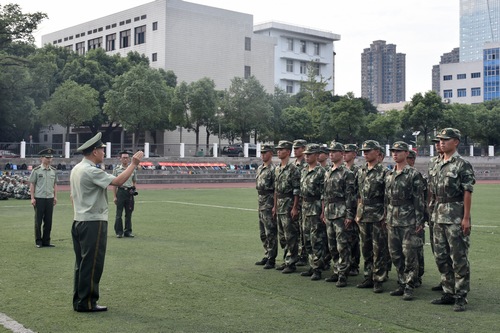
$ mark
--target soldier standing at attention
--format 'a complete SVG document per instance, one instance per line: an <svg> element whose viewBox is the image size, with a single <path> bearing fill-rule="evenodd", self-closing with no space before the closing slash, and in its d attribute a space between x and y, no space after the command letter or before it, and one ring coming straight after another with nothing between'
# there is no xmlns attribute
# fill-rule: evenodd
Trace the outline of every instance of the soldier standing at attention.
<svg viewBox="0 0 500 333"><path fill-rule="evenodd" d="M397 272L398 288L390 293L391 296L403 296L403 300L413 300L413 290L418 280L418 250L422 245L422 241L418 234L423 228L425 220L424 215L426 205L424 197L424 187L422 175L407 163L407 159L409 152L409 146L404 142L396 141L390 149L395 165L393 169L387 173L385 181L386 220L388 232L388 241L391 258Z"/></svg>
<svg viewBox="0 0 500 333"><path fill-rule="evenodd" d="M357 276L359 273L359 267L361 258L360 241L360 236L359 227L357 223L352 223L352 229L350 234L351 238L349 241L351 248L351 264L349 274L351 276ZM355 164L355 160L358 152L358 148L356 144L344 144L344 162L346 166L349 170L353 172L355 180L358 174L359 166ZM355 181L355 196L357 196L357 182Z"/></svg>
<svg viewBox="0 0 500 333"><path fill-rule="evenodd" d="M306 243L306 250L308 254L310 269L300 274L303 276L310 276L312 281L316 281L321 279L321 270L324 266L324 259L326 248L324 241L326 238L326 228L320 218L322 211L321 199L324 187L324 178L325 170L318 164L317 160L319 153L321 147L317 144L309 144L304 152L306 161L308 166L301 171L300 189L302 204L302 224L306 229L310 231L310 242Z"/></svg>
<svg viewBox="0 0 500 333"><path fill-rule="evenodd" d="M357 178L358 186L358 202L356 216L356 221L359 225L362 243L362 252L364 259L364 265L365 279L362 283L357 285L358 288L373 288L373 293L379 293L383 292L382 283L386 278L387 274L387 235L385 223L384 205L385 177L388 170L379 161L379 156L381 149L380 144L376 141L372 140L368 140L363 143L361 150L364 154L366 164L359 170Z"/></svg>
<svg viewBox="0 0 500 333"><path fill-rule="evenodd" d="M461 137L460 131L453 128L446 128L441 130L437 136L440 140L443 156L439 163L434 167L435 175L432 180L434 184L435 206L433 211L434 227L434 247L436 264L441 275L443 294L441 298L433 300L432 304L454 304L454 311L460 312L465 311L467 302L466 298L470 288L470 268L468 258L468 252L470 244L471 220L470 212L471 208L473 187L475 180L474 170L469 162L465 160L458 154L457 150Z"/></svg>
<svg viewBox="0 0 500 333"><path fill-rule="evenodd" d="M326 171L328 170L330 166L328 164L329 150L327 145L326 144L322 144L321 146L320 144L320 152L318 156L318 162L321 167ZM331 266L331 264L332 256L328 247L328 237L326 231L324 234L325 237L323 241L325 247L324 262L323 270L326 271L330 270Z"/></svg>
<svg viewBox="0 0 500 333"><path fill-rule="evenodd" d="M277 227L276 220L273 216L272 210L274 205L274 191L275 169L274 165L272 163L273 151L273 147L269 145L263 145L261 148L261 152L262 164L257 168L256 183L256 188L258 193L259 223L260 238L265 251L265 257L261 260L255 263L257 265L263 265L265 269L271 269L275 267L275 262L278 248L277 241Z"/></svg>
<svg viewBox="0 0 500 333"><path fill-rule="evenodd" d="M113 187L114 198L114 202L116 206L116 215L114 228L117 238L128 237L135 237L132 233L132 213L134 209L134 196L136 184L136 171L135 168L132 174L121 187ZM116 167L113 171L113 175L116 176L125 171L130 163L130 157L132 154L126 151L123 151L119 153L120 155L120 160L121 164ZM125 230L124 228L122 219L123 211L125 211Z"/></svg>
<svg viewBox="0 0 500 333"><path fill-rule="evenodd" d="M31 203L34 207L35 215L34 227L35 231L35 244L37 248L46 247L52 247L56 246L50 243L53 213L54 206L57 204L57 180L56 169L50 165L55 150L48 148L39 152L42 164L33 169L29 179L30 185L30 189ZM43 225L43 234L42 231L42 223Z"/></svg>
<svg viewBox="0 0 500 333"><path fill-rule="evenodd" d="M350 242L352 237L356 204L355 181L354 174L343 162L344 146L340 143L332 143L330 147L330 158L333 164L327 171L325 175L323 197L323 208L322 219L326 225L328 237L328 245L331 255L334 259L334 271L332 276L326 279L327 282L336 282L336 287L345 287L351 266L351 246Z"/></svg>
<svg viewBox="0 0 500 333"><path fill-rule="evenodd" d="M288 141L280 141L276 147L278 156L280 163L275 169L275 188L273 214L277 219L279 237L282 247L286 252L285 260L284 264L275 269L282 270L282 273L287 274L295 272L298 259L299 233L299 210L298 212L300 189L300 173L294 163L290 162L290 156L292 147L292 143Z"/></svg>
<svg viewBox="0 0 500 333"><path fill-rule="evenodd" d="M73 168L70 175L71 198L73 203L74 217L71 231L75 256L73 309L78 312L94 312L107 311L107 307L98 305L99 293L99 283L103 272L107 241L108 211L107 187L111 185L120 186L131 176L143 156L143 152L139 151L133 156L132 163L117 177L107 173L96 165L103 163L105 154L104 150L105 146L101 140L100 132L77 149L84 154L83 160Z"/></svg>
<svg viewBox="0 0 500 333"><path fill-rule="evenodd" d="M299 213L298 217L299 221L299 231L300 235L299 252L299 259L296 265L299 266L306 266L308 262L308 255L306 247L310 245L305 244L310 242L310 230L304 230L303 220L302 217L301 202L299 199L299 204L298 209ZM293 141L293 147L295 159L294 163L300 173L303 169L307 167L307 163L305 159L304 150L306 149L307 141L302 139L298 139Z"/></svg>
<svg viewBox="0 0 500 333"><path fill-rule="evenodd" d="M320 152L318 158L318 162L325 170L329 167L328 164L329 151L327 146L325 145L320 145Z"/></svg>

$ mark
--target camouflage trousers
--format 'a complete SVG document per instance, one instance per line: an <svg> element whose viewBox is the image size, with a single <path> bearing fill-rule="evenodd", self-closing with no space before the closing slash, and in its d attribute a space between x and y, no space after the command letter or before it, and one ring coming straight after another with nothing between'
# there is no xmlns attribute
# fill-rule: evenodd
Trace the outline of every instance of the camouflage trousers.
<svg viewBox="0 0 500 333"><path fill-rule="evenodd" d="M424 271L425 265L424 251L425 237L425 231L423 228L417 235L421 240L422 246L421 246L417 249L418 265L418 277L420 278L424 275L425 269Z"/></svg>
<svg viewBox="0 0 500 333"><path fill-rule="evenodd" d="M353 222L354 223L351 223L352 228L352 232L350 232L350 236L349 243L351 247L351 269L355 269L358 270L359 268L361 256L360 243L360 232L359 227L357 223Z"/></svg>
<svg viewBox="0 0 500 333"><path fill-rule="evenodd" d="M364 271L365 277L369 278L377 282L382 282L387 278L388 260L389 255L388 251L387 232L385 228L382 224L382 222L365 222L361 221L359 225L362 245L361 250L364 260Z"/></svg>
<svg viewBox="0 0 500 333"><path fill-rule="evenodd" d="M275 219L272 215L272 209L266 209L264 210L259 210L259 224L260 238L265 251L265 255L270 263L275 263L276 258L278 249L277 234L277 224Z"/></svg>
<svg viewBox="0 0 500 333"><path fill-rule="evenodd" d="M464 236L460 224L444 224L434 223L434 253L436 262L438 269L441 274L441 281L444 293L454 294L465 297L470 289L470 267L468 259L468 250L470 246L470 236Z"/></svg>
<svg viewBox="0 0 500 333"><path fill-rule="evenodd" d="M390 255L397 272L398 284L401 286L408 285L413 287L418 278L419 269L418 250L423 248L423 244L421 239L415 232L415 225L410 226L400 226L396 227L388 226L388 240Z"/></svg>
<svg viewBox="0 0 500 333"><path fill-rule="evenodd" d="M324 265L324 261L326 246L324 242L326 231L325 225L320 219L318 215L307 216L303 215L303 230L309 230L310 237L308 243L305 239L304 242L307 254L308 254L309 264L312 269L321 269Z"/></svg>
<svg viewBox="0 0 500 333"><path fill-rule="evenodd" d="M280 244L285 253L284 261L288 265L294 265L298 260L298 252L300 239L299 238L299 221L292 219L290 213L285 214L277 214L277 219L278 235L280 242Z"/></svg>
<svg viewBox="0 0 500 333"><path fill-rule="evenodd" d="M339 218L332 220L327 220L326 224L328 239L328 245L330 253L334 260L333 272L340 275L348 276L352 261L351 258L351 249L352 247L350 242L353 237L353 225L356 222L352 222L348 230L344 225L345 218Z"/></svg>

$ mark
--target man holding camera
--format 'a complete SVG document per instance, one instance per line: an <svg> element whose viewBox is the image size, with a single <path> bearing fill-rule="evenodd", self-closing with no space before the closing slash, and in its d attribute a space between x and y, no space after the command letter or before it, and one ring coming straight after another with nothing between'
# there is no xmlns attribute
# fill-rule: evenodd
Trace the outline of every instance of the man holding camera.
<svg viewBox="0 0 500 333"><path fill-rule="evenodd" d="M134 196L137 195L136 188L136 171L134 170L132 174L125 182L122 186L113 188L114 196L114 202L116 206L116 216L114 228L117 238L128 237L135 237L132 233L132 222L131 218L134 207ZM113 170L113 175L117 176L129 167L131 153L126 151L121 151L119 154L121 163ZM122 219L123 211L125 211L125 230L123 227L123 223Z"/></svg>

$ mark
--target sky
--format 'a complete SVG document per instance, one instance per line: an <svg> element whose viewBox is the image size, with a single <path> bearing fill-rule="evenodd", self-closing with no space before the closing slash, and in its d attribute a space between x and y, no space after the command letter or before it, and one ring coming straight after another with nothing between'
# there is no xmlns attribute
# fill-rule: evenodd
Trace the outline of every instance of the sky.
<svg viewBox="0 0 500 333"><path fill-rule="evenodd" d="M459 1L455 0L266 0L189 0L191 2L254 15L254 24L275 21L332 32L341 36L341 40L334 43L336 55L335 74L335 94L342 95L353 91L356 97L361 97L361 54L374 40L384 40L389 44L396 44L397 52L406 54L406 100L410 100L415 93L424 93L431 89L432 78L431 74L432 66L439 63L441 55L459 46ZM2 4L15 3L20 5L23 13L40 11L47 14L49 18L42 22L35 34L36 45L41 47L41 36L71 26L150 2L153 0L88 0L80 1L58 0L0 0Z"/></svg>

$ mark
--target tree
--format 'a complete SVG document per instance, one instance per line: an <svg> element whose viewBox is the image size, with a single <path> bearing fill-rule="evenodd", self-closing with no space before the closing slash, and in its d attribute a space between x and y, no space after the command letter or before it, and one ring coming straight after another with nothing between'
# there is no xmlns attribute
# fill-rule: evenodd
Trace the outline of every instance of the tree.
<svg viewBox="0 0 500 333"><path fill-rule="evenodd" d="M321 132L323 138L329 140L334 139L341 142L350 143L355 142L362 136L361 131L364 125L365 112L363 103L359 98L355 98L353 93L349 92L338 101L332 104L331 108L326 109L322 116L321 125L322 123Z"/></svg>
<svg viewBox="0 0 500 333"><path fill-rule="evenodd" d="M280 139L292 141L298 138L303 138L311 142L311 133L313 132L312 119L312 115L305 108L296 106L291 106L286 108L282 112L282 121L284 125L283 131L282 135Z"/></svg>
<svg viewBox="0 0 500 333"><path fill-rule="evenodd" d="M409 104L405 105L402 115L402 123L401 125L403 129L408 129L410 128L414 131L420 131L424 138L424 145L428 146L428 139L429 135L436 127L443 117L445 106L440 96L434 91L427 91L424 96L420 93L415 94Z"/></svg>
<svg viewBox="0 0 500 333"><path fill-rule="evenodd" d="M478 110L481 106L462 104L454 103L445 108L442 119L438 124L438 129L441 128L451 127L456 128L460 130L462 135L462 140L465 145L467 145L468 140L471 135L478 132L477 114L476 110Z"/></svg>
<svg viewBox="0 0 500 333"><path fill-rule="evenodd" d="M382 143L390 144L394 139L396 133L401 132L401 112L397 110L390 110L384 114L370 114L366 120L366 125L371 137L378 140ZM383 141L378 138L383 138Z"/></svg>
<svg viewBox="0 0 500 333"><path fill-rule="evenodd" d="M86 121L90 119L99 112L98 105L98 92L88 85L82 85L70 80L66 80L61 86L57 88L48 101L43 104L39 117L40 121L46 125L55 123L65 127L66 131L65 142L69 141L69 135L70 127L82 125Z"/></svg>
<svg viewBox="0 0 500 333"><path fill-rule="evenodd" d="M491 145L500 145L500 100L491 100L478 105L476 107L477 126L473 136L476 139L484 146Z"/></svg>
<svg viewBox="0 0 500 333"><path fill-rule="evenodd" d="M134 133L133 149L137 147L140 133L147 130L151 131L158 130L170 129L172 125L169 120L170 101L169 96L168 89L162 76L159 71L151 68L143 64L134 67L129 71L115 79L111 90L105 93L106 102L104 105L104 112L109 116L112 121L116 121L121 123L124 129Z"/></svg>
<svg viewBox="0 0 500 333"><path fill-rule="evenodd" d="M34 38L32 34L37 28L41 21L47 17L46 13L37 12L30 14L26 14L22 13L20 6L16 4L7 4L2 7L0 4L0 50L7 50L12 42L25 42L30 44L34 44Z"/></svg>

